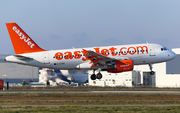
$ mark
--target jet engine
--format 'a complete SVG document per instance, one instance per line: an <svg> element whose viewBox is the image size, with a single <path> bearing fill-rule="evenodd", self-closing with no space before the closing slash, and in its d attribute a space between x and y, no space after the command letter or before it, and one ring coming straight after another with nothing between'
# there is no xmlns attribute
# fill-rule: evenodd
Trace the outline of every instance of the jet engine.
<svg viewBox="0 0 180 113"><path fill-rule="evenodd" d="M133 60L128 59L130 60L126 60L114 61L116 62L112 65L114 66L110 66L107 71L111 73L117 73L129 71L132 71L133 69L134 63L133 65Z"/></svg>

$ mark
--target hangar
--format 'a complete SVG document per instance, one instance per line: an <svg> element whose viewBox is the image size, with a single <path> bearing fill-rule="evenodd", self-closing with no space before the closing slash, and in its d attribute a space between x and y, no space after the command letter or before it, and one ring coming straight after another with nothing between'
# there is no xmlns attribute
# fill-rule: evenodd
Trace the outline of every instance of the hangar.
<svg viewBox="0 0 180 113"><path fill-rule="evenodd" d="M154 75L150 75L150 70L148 65L140 65L134 66L134 70L130 72L117 73L113 73L101 72L103 76L102 79L91 80L90 77L90 76L92 73L92 71L89 71L89 85L94 86L114 86L112 87L119 86L125 86L129 87L136 86L142 86L161 87L180 87L180 48L175 48L177 49L171 49L178 55L172 60L167 62L155 64L153 66L153 70L155 73Z"/></svg>

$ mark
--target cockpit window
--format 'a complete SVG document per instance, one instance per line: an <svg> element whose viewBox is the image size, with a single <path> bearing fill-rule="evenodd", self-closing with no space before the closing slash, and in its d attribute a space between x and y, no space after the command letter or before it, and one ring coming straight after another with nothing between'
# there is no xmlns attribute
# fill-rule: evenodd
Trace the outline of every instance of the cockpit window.
<svg viewBox="0 0 180 113"><path fill-rule="evenodd" d="M168 50L168 49L164 47L165 48L161 48L161 51L164 51Z"/></svg>

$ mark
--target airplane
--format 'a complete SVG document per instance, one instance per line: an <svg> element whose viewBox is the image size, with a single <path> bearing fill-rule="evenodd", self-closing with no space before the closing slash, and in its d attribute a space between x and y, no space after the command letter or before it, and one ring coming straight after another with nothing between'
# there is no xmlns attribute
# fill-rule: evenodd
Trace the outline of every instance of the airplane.
<svg viewBox="0 0 180 113"><path fill-rule="evenodd" d="M82 73L84 72L77 73L77 71L71 70L74 72L72 72L68 70L62 70L54 69L54 70L56 77L56 78L60 78L62 80L66 81L70 83L72 82L82 84L80 83L85 83L88 79L88 74L86 73ZM69 77L70 79L71 80L68 79Z"/></svg>
<svg viewBox="0 0 180 113"><path fill-rule="evenodd" d="M15 23L6 23L7 28L13 45L15 51L15 55L12 55L5 57L5 61L21 64L26 65L48 68L64 70L93 70L93 74L91 76L91 80L101 79L102 75L99 71L106 71L112 73L119 73L133 70L134 65L148 64L150 68L150 75L154 75L155 72L152 69L152 64L164 62L171 60L175 58L176 54L164 46L158 44L148 43L141 44L121 45L111 46L95 47L71 49L52 50L48 51L41 48Z"/></svg>

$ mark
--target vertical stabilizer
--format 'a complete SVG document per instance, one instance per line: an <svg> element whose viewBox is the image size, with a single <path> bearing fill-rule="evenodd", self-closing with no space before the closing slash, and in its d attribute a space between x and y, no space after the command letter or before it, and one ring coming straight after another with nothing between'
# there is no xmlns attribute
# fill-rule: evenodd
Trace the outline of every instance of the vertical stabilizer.
<svg viewBox="0 0 180 113"><path fill-rule="evenodd" d="M6 23L7 28L12 42L16 55L17 54L30 53L34 52L47 51L43 49L38 46L24 31L15 23Z"/></svg>

